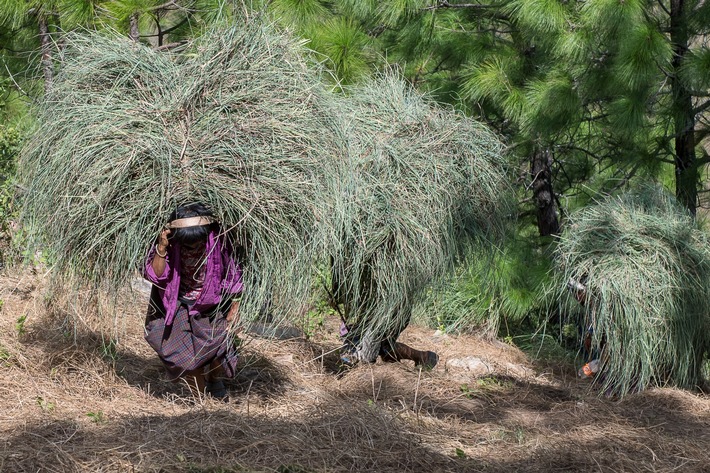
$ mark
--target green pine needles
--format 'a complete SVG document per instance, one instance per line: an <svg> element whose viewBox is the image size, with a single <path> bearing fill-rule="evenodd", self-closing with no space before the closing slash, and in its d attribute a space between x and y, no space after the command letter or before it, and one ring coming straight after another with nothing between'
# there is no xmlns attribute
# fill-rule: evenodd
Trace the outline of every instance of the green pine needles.
<svg viewBox="0 0 710 473"><path fill-rule="evenodd" d="M656 189L647 189L615 198L611 198L574 214L558 248L559 269L564 278L583 282L588 288L583 306L586 326L593 326L594 344L601 349L602 370L598 381L605 392L622 395L651 386L675 385L681 387L694 387L701 381L703 357L710 346L710 243L693 220L671 197Z"/></svg>

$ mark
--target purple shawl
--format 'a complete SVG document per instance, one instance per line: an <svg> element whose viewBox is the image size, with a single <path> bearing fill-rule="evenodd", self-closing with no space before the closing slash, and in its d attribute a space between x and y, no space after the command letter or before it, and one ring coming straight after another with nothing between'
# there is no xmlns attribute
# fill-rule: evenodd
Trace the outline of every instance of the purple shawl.
<svg viewBox="0 0 710 473"><path fill-rule="evenodd" d="M207 257L205 279L201 293L195 302L189 309L189 314L193 315L213 308L222 301L222 297L230 297L241 293L243 289L241 268L234 260L231 253L212 230L209 234L206 249ZM180 284L180 244L171 244L168 250L165 269L159 278L155 273L151 265L156 249L155 243L150 249L146 261L143 276L157 287L166 313L165 325L171 325L179 305L178 301Z"/></svg>

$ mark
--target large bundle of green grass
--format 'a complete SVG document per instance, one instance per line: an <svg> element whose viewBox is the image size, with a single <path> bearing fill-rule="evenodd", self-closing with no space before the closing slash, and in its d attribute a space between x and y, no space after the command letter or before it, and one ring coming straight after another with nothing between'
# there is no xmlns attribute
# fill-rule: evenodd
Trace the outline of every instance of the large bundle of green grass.
<svg viewBox="0 0 710 473"><path fill-rule="evenodd" d="M671 384L683 387L693 387L700 381L703 356L710 346L710 251L708 240L690 216L669 196L657 189L647 189L615 198L610 198L573 215L567 230L561 238L558 250L559 268L565 282L571 279L584 283L587 288L583 302L586 317L585 324L593 327L594 343L601 353L602 369L597 379L604 391L621 395L651 386Z"/></svg>
<svg viewBox="0 0 710 473"><path fill-rule="evenodd" d="M24 220L43 235L60 271L78 274L85 280L119 288L141 267L149 244L154 240L171 211L181 204L200 201L211 207L235 243L246 247L246 309L259 307L268 299L283 305L281 313L297 310L299 301L306 301L310 280L307 270L312 260L311 232L315 229L313 206L318 174L328 167L322 162L337 154L332 134L333 122L324 106L319 75L304 61L301 44L255 19L237 26L208 32L177 52L158 52L115 34L69 35L60 70L51 92L38 107L38 126L20 158L21 180L27 188L24 198Z"/></svg>
<svg viewBox="0 0 710 473"><path fill-rule="evenodd" d="M383 339L397 335L408 323L413 304L425 296L425 289L452 271L454 264L471 244L485 241L488 248L492 246L490 238L500 232L510 211L506 180L503 172L500 141L486 127L453 111L437 107L407 85L398 75L390 73L350 90L340 105L346 142L346 158L337 163L339 167L326 189L331 198L322 201L332 206L325 210L329 253L332 259L334 290L339 301L343 303L348 321L357 339L360 359L373 360Z"/></svg>

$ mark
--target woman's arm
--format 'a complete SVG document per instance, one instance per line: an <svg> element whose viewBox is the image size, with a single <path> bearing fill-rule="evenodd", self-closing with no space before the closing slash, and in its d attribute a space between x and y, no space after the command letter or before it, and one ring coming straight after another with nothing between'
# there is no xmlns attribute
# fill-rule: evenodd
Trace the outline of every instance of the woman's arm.
<svg viewBox="0 0 710 473"><path fill-rule="evenodd" d="M239 319L239 311L240 299L236 298L232 300L231 306L226 316L227 322L233 322L234 320L234 325L238 325Z"/></svg>
<svg viewBox="0 0 710 473"><path fill-rule="evenodd" d="M144 265L144 269L143 276L154 285L164 289L171 278L171 266L174 262L169 259L175 256L170 256L171 249L167 240L170 230L163 230L160 235L156 244L151 247Z"/></svg>
<svg viewBox="0 0 710 473"><path fill-rule="evenodd" d="M172 230L168 229L164 229L161 233L159 237L151 264L153 271L158 278L161 278L165 270L166 264L166 259L169 245L168 236Z"/></svg>
<svg viewBox="0 0 710 473"><path fill-rule="evenodd" d="M221 253L223 269L222 284L222 291L229 297L234 297L240 295L243 289L242 276L242 270L240 264L235 260L234 253L232 246L228 241L221 241Z"/></svg>
<svg viewBox="0 0 710 473"><path fill-rule="evenodd" d="M226 297L232 298L231 306L226 316L226 320L230 323L232 327L238 329L240 317L239 310L241 295L243 288L241 267L235 259L232 245L228 241L224 241L222 248L222 261L224 272L222 285L222 289Z"/></svg>

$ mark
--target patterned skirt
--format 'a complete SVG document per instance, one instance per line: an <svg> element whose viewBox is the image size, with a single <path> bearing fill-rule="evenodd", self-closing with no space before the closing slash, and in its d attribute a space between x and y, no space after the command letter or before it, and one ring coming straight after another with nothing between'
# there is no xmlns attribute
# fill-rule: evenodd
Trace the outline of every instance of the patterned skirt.
<svg viewBox="0 0 710 473"><path fill-rule="evenodd" d="M228 379L234 377L238 358L236 348L228 332L228 323L226 319L226 311L214 310L206 314L189 315L187 307L183 304L180 305L170 326L165 326L165 314L155 306L157 291L154 287L145 324L145 338L161 359L172 379L176 379L188 372L203 368L216 360L220 362Z"/></svg>

